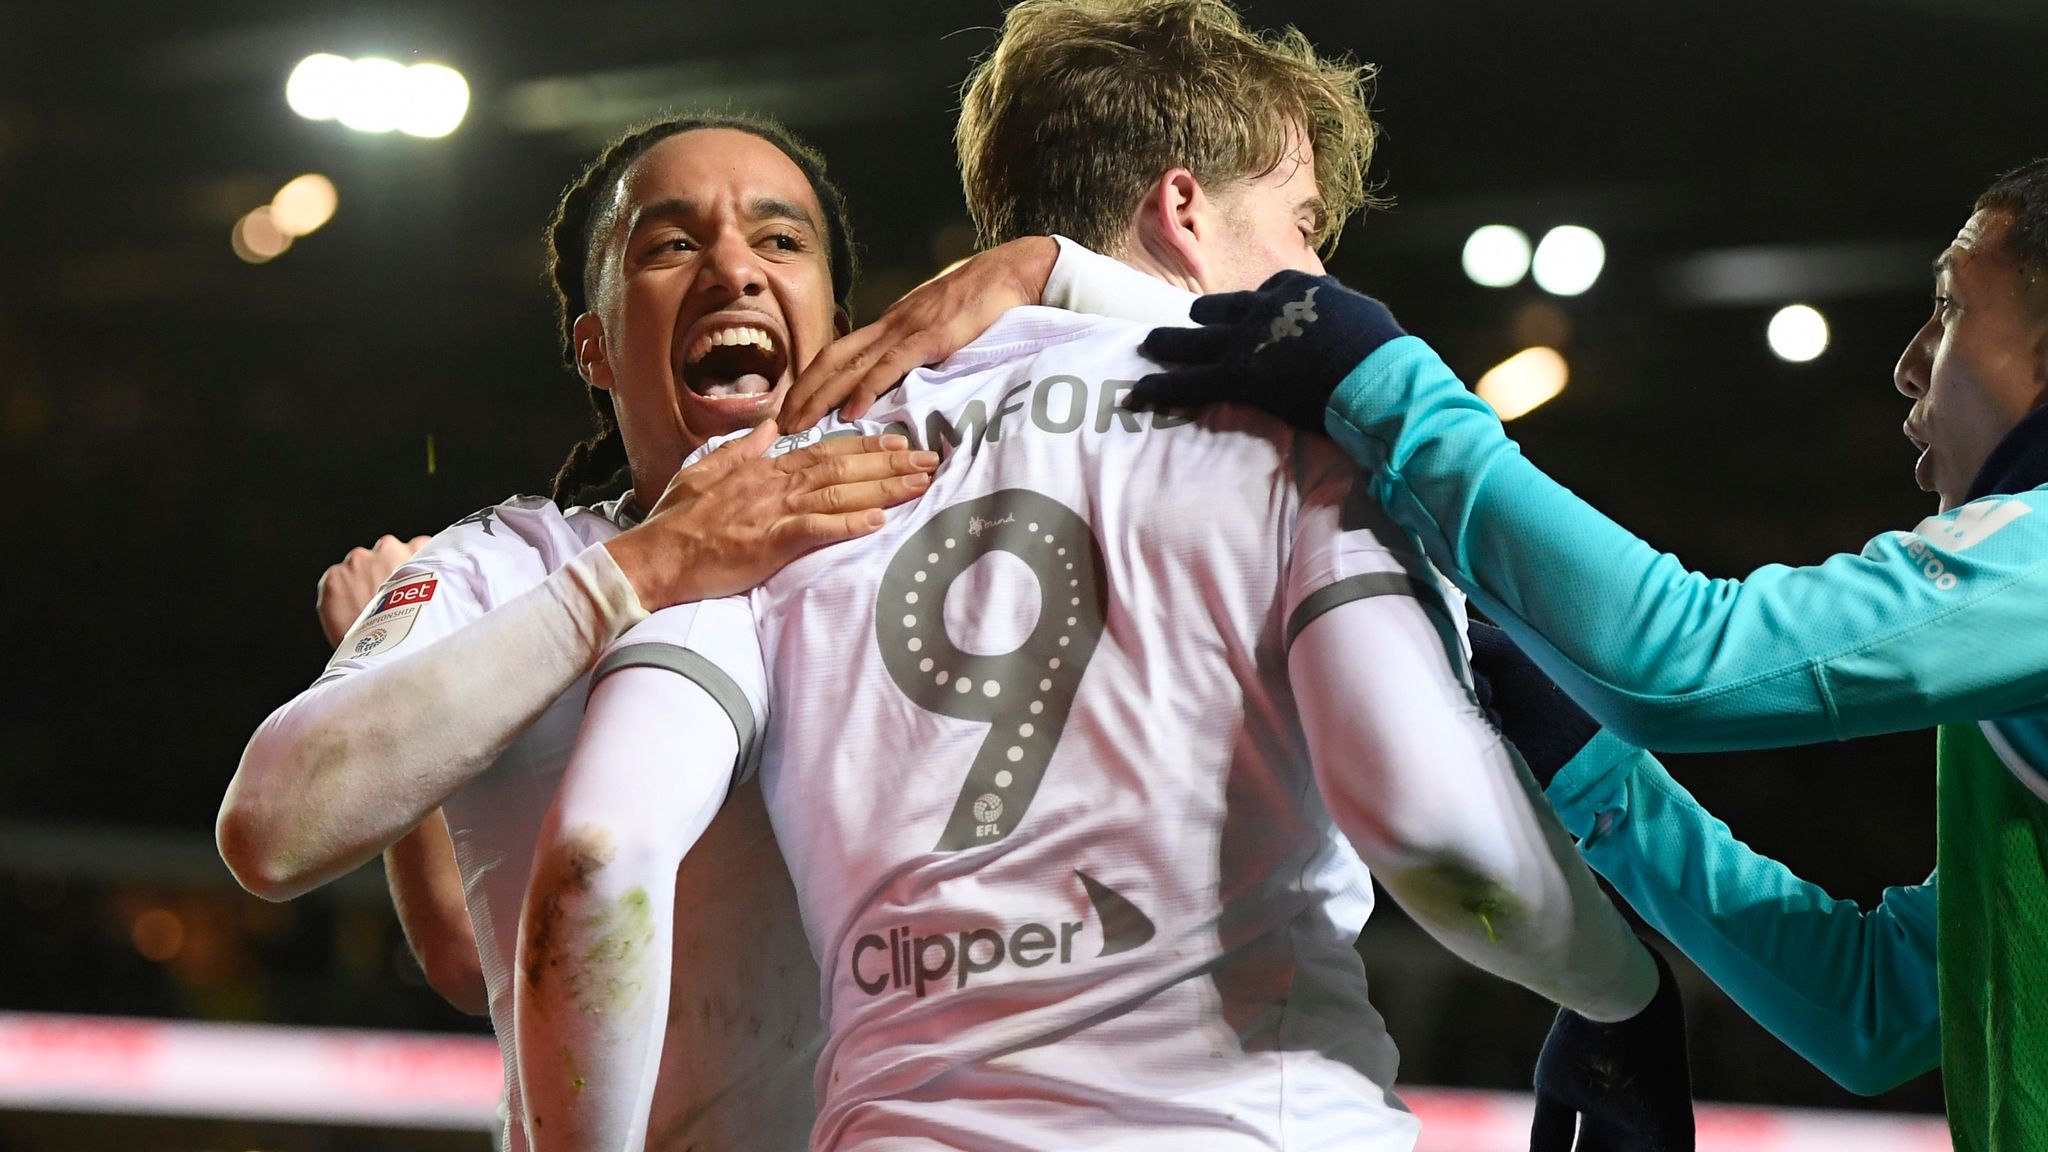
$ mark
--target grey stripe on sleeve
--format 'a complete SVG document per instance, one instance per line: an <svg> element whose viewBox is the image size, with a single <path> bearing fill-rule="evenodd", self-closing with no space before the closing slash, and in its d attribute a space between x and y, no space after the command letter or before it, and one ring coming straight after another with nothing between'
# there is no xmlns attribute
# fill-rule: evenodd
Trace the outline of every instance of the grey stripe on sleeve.
<svg viewBox="0 0 2048 1152"><path fill-rule="evenodd" d="M1436 589L1424 580L1405 572L1375 572L1356 575L1325 586L1303 599L1288 621L1285 636L1286 644L1290 647L1300 632L1317 617L1343 604L1362 599L1388 595L1408 596L1419 600L1438 617L1446 615Z"/></svg>
<svg viewBox="0 0 2048 1152"><path fill-rule="evenodd" d="M616 649L604 656L592 673L592 686L613 672L632 667L654 667L674 672L703 688L726 712L738 735L739 755L728 795L758 771L760 750L757 729L750 704L738 684L722 669L698 652L671 643L646 642L630 644Z"/></svg>

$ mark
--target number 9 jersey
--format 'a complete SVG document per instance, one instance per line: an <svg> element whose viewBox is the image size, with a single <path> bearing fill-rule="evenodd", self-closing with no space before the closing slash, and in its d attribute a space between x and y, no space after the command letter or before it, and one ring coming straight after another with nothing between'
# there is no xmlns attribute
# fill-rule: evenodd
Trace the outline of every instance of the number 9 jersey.
<svg viewBox="0 0 2048 1152"><path fill-rule="evenodd" d="M1365 868L1323 807L1287 674L1287 644L1307 621L1347 600L1382 595L1418 596L1434 608L1456 667L1463 606L1354 482L1356 470L1333 446L1250 410L1130 412L1120 402L1152 365L1136 352L1147 327L1024 307L940 367L917 372L862 420L784 439L782 451L827 435L897 431L944 456L929 492L874 534L797 560L750 596L770 688L761 782L819 964L830 1036L818 1069L816 1148L1408 1148L1416 1123L1390 1092L1397 1057L1367 994L1354 942L1374 900Z"/></svg>

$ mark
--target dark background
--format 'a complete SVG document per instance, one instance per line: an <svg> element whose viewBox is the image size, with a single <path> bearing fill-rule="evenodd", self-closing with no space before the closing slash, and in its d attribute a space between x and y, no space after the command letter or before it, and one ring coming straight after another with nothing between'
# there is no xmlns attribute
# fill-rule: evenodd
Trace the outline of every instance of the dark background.
<svg viewBox="0 0 2048 1152"><path fill-rule="evenodd" d="M295 905L271 907L239 893L211 853L211 822L242 745L262 716L310 680L326 655L311 608L314 579L352 544L429 532L514 492L538 492L586 425L580 384L558 366L540 234L559 190L618 128L666 109L732 105L782 116L821 148L849 197L865 262L862 319L971 246L950 152L956 87L1001 15L995 1L731 4L429 2L318 7L196 0L180 4L0 5L0 487L0 533L14 553L0 580L0 924L0 1008L404 1027L475 1027L438 1005L405 958L373 869ZM1608 271L1589 294L1553 303L1568 321L1571 388L1512 429L1536 461L1656 544L1715 576L1819 559L1933 511L1914 483L1891 366L1928 309L1928 264L1996 173L2048 151L2048 7L2030 0L1448 3L1248 3L1256 23L1297 22L1318 44L1379 64L1377 176L1396 206L1353 224L1331 269L1390 303L1470 379L1513 350L1537 288L1475 288L1458 269L1463 237L1481 223L1590 225L1608 241ZM1672 770L1752 843L1842 896L1866 903L1932 868L1932 739L1925 733L1756 755L1673 757ZM1364 941L1412 1082L1522 1086L1547 1013L1532 997L1460 971L1386 910ZM293 64L313 51L439 60L463 70L474 93L467 121L443 140L361 135L289 112L282 91ZM1701 1097L1860 1107L1688 974ZM1706 303L1682 285L1687 260L1726 248L1818 246L1861 254L1855 277L1746 303ZM269 265L249 266L230 253L230 226L292 176L314 170L339 185L339 215ZM1762 339L1770 312L1798 298L1827 311L1836 342L1817 363L1780 363ZM134 923L150 907L178 916L184 944L164 963L137 954ZM1931 1077L1874 1103L1938 1109Z"/></svg>

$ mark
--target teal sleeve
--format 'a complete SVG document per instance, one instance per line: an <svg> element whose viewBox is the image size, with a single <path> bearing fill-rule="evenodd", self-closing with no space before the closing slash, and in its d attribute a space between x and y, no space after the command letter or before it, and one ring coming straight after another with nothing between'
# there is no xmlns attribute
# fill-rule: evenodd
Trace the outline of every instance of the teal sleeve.
<svg viewBox="0 0 2048 1152"><path fill-rule="evenodd" d="M1581 838L1584 857L1651 925L1673 942L1760 1024L1851 1092L1874 1095L1939 1065L1940 1052L1935 950L1935 883L1887 889L1878 908L1866 911L1799 878L1781 864L1753 852L1670 778L1654 758L1603 731L1559 774L1545 792L1568 829Z"/></svg>
<svg viewBox="0 0 2048 1152"><path fill-rule="evenodd" d="M1402 336L1357 365L1335 392L1325 419L1334 438L1373 478L1373 494L1423 543L1434 562L1586 708L1633 744L1678 750L1786 745L2048 710L2048 647L2012 638L2048 635L2048 515L2034 515L2048 499L2048 489L1980 500L1811 567L1766 566L1741 579L1709 579L1643 542L1529 464L1486 404L1468 391L1425 343Z"/></svg>

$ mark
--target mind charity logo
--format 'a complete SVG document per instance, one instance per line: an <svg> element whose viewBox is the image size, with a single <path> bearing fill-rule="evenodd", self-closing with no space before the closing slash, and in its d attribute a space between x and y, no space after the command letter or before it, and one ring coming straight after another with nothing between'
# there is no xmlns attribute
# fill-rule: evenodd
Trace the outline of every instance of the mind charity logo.
<svg viewBox="0 0 2048 1152"><path fill-rule="evenodd" d="M1300 301L1287 303L1283 307L1281 315L1272 320L1268 338L1253 349L1254 356L1283 339L1302 336L1304 332L1303 324L1319 319L1312 306L1320 285L1309 287Z"/></svg>
<svg viewBox="0 0 2048 1152"><path fill-rule="evenodd" d="M908 926L891 927L886 934L869 933L859 937L852 951L850 967L854 984L871 997L892 989L911 989L918 999L952 975L955 989L964 989L971 977L995 971L1006 963L1029 969L1053 962L1063 965L1074 963L1074 939L1088 929L1087 920L1050 923L1028 922L1005 934L991 927L920 935ZM1142 947L1157 931L1149 917L1127 898L1082 871L1075 870L1099 922L1102 941L1096 960ZM976 959L976 946L981 946L982 956Z"/></svg>

